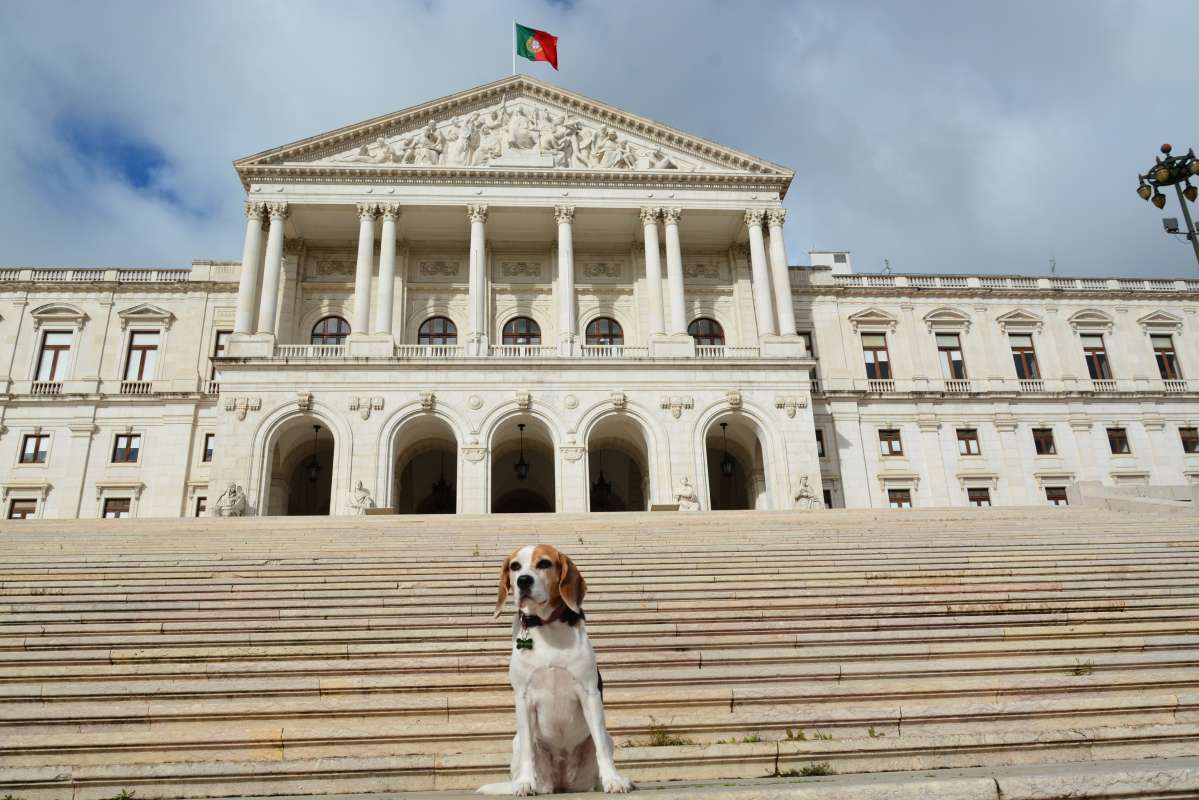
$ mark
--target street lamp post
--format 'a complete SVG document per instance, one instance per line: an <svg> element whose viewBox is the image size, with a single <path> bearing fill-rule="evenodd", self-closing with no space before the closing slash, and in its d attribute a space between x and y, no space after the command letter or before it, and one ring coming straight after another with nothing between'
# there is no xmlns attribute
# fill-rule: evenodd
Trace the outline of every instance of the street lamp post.
<svg viewBox="0 0 1199 800"><path fill-rule="evenodd" d="M1170 144L1163 144L1160 149L1164 157L1155 157L1155 165L1146 174L1138 176L1140 183L1137 190L1138 196L1147 201L1151 201L1156 208L1163 209L1166 203L1166 196L1160 191L1161 187L1174 186L1186 223L1186 237L1191 243L1194 250L1197 262L1199 262L1199 239L1190 214L1188 201L1195 202L1199 194L1199 190L1190 184L1190 179L1199 175L1199 160L1191 148L1182 156L1171 156L1172 148Z"/></svg>

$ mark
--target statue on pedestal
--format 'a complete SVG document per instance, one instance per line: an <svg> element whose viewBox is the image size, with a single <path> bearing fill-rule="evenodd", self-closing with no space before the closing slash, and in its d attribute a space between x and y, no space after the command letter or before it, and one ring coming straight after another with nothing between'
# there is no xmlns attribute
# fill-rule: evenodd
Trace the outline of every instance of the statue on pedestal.
<svg viewBox="0 0 1199 800"><path fill-rule="evenodd" d="M348 505L353 515L365 515L368 509L375 507L375 503L369 491L364 487L363 483L359 479L350 494Z"/></svg>
<svg viewBox="0 0 1199 800"><path fill-rule="evenodd" d="M794 499L795 508L799 510L803 510L824 509L824 502L816 496L809 483L808 476L804 475L799 477L799 486Z"/></svg>
<svg viewBox="0 0 1199 800"><path fill-rule="evenodd" d="M246 496L242 487L231 481L226 490L215 502L210 512L213 517L241 517L245 515L247 508Z"/></svg>
<svg viewBox="0 0 1199 800"><path fill-rule="evenodd" d="M697 494L694 488L687 477L683 476L675 490L675 498L680 511L700 511L700 506Z"/></svg>

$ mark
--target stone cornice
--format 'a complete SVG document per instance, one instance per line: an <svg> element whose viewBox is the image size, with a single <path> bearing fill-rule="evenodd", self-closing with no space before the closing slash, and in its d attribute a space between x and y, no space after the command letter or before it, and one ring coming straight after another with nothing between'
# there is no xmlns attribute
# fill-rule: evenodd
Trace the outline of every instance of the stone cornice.
<svg viewBox="0 0 1199 800"><path fill-rule="evenodd" d="M1106 300L1110 301L1149 300L1160 302L1164 300L1199 301L1199 290L1137 290L1133 291L1101 290L1023 289L998 289L982 287L921 289L916 287L852 287L829 285L793 285L793 294L845 298L860 298L867 301L876 299L894 301L932 300L936 298L953 298L996 299L1001 298L1055 300Z"/></svg>

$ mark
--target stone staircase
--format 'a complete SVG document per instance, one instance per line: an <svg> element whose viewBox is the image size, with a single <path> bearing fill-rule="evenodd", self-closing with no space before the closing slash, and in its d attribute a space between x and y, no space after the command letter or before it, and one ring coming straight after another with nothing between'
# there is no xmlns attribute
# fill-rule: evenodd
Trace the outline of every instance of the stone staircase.
<svg viewBox="0 0 1199 800"><path fill-rule="evenodd" d="M574 557L588 581L588 626L604 673L606 708L620 768L639 782L1181 758L1199 753L1199 524L1177 515L1125 515L1092 510L993 508L829 512L414 517L23 521L0 528L0 796L101 800L128 789L137 799L467 789L506 777L514 722L506 671L510 618L491 620L500 561L519 544L554 543Z"/></svg>

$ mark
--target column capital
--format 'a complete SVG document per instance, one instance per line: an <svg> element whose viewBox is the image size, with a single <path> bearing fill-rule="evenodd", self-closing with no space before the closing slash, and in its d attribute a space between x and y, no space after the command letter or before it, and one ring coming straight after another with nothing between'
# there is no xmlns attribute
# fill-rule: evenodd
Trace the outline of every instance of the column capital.
<svg viewBox="0 0 1199 800"><path fill-rule="evenodd" d="M401 208L399 203L384 203L379 205L379 210L384 220L389 220L394 221L398 219L401 213Z"/></svg>
<svg viewBox="0 0 1199 800"><path fill-rule="evenodd" d="M575 212L575 207L566 205L556 205L554 208L554 215L558 224L572 224Z"/></svg>
<svg viewBox="0 0 1199 800"><path fill-rule="evenodd" d="M488 211L488 206L484 204L467 205L467 215L471 223L482 223L486 222Z"/></svg>
<svg viewBox="0 0 1199 800"><path fill-rule="evenodd" d="M373 220L377 215L379 208L377 203L358 203L356 206L358 215L361 221Z"/></svg>
<svg viewBox="0 0 1199 800"><path fill-rule="evenodd" d="M647 207L640 208L640 219L644 225L655 224L662 215L662 209L658 207Z"/></svg>
<svg viewBox="0 0 1199 800"><path fill-rule="evenodd" d="M786 213L786 208L771 208L766 211L766 215L768 222L771 227L780 226L784 224Z"/></svg>
<svg viewBox="0 0 1199 800"><path fill-rule="evenodd" d="M246 201L244 205L247 218L261 221L266 213L265 203L258 201Z"/></svg>
<svg viewBox="0 0 1199 800"><path fill-rule="evenodd" d="M289 214L289 203L282 201L266 203L266 210L269 215L271 220L285 220Z"/></svg>
<svg viewBox="0 0 1199 800"><path fill-rule="evenodd" d="M762 209L749 209L745 211L744 218L745 224L750 227L761 226L766 212Z"/></svg>
<svg viewBox="0 0 1199 800"><path fill-rule="evenodd" d="M662 211L664 222L665 224L669 225L678 223L681 217L682 209L680 208L663 208Z"/></svg>

